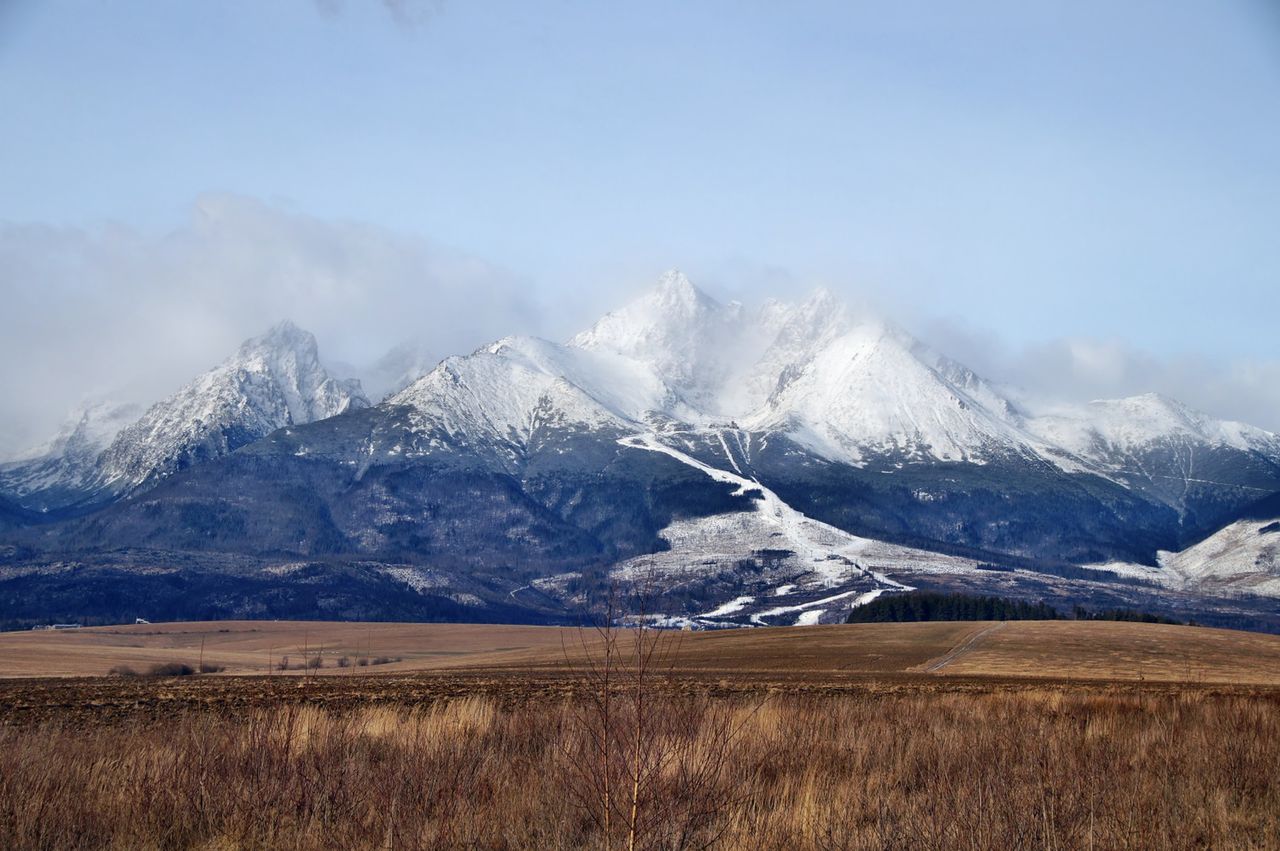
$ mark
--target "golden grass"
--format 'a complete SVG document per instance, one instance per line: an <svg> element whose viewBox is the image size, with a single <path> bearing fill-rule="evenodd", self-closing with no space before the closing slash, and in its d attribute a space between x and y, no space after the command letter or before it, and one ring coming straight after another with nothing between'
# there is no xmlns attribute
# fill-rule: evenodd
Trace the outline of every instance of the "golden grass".
<svg viewBox="0 0 1280 851"><path fill-rule="evenodd" d="M205 662L250 671L263 652L403 655L400 677L371 676L375 668L326 669L341 676L130 678L11 680L0 687L0 848L217 849L264 848L717 848L736 849L1280 847L1280 689L1280 638L1244 633L1137 624L1027 622L863 625L690 634L618 631L605 635L549 628L386 624L191 624L0 636L0 671L11 675L57 658L61 672L91 672L127 659L195 663L202 644ZM602 680L604 646L619 667ZM654 664L640 662L644 646L655 649Z"/></svg>
<svg viewBox="0 0 1280 851"><path fill-rule="evenodd" d="M1182 682L1280 684L1280 636L1239 631L1154 624L1062 621L1006 622L1000 629L989 632L939 673L946 675L967 675L1070 678L1102 680L1153 680Z"/></svg>
<svg viewBox="0 0 1280 851"><path fill-rule="evenodd" d="M652 720L658 740L689 744L662 772L644 806L663 808L664 818L638 847L712 847L732 849L1011 848L1280 848L1280 703L1274 694L1144 693L1118 688L1082 694L1057 685L1003 694L950 693L942 680L934 694L863 693L811 698L778 695L764 699L654 698ZM615 848L592 816L592 790L573 785L568 756L590 751L589 730L573 723L580 706L556 699L509 710L488 699L469 697L416 707L373 707L338 713L300 704L250 710L238 716L189 711L164 725L112 724L90 730L58 722L0 729L0 848ZM691 785L680 767L705 755L725 750L714 771Z"/></svg>

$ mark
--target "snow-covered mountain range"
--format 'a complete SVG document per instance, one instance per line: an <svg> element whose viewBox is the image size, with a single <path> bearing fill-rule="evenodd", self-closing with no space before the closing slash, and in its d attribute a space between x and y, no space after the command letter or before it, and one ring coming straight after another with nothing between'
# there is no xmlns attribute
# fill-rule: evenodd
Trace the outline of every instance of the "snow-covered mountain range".
<svg viewBox="0 0 1280 851"><path fill-rule="evenodd" d="M824 290L799 303L769 302L756 312L716 302L675 271L665 274L653 290L562 345L527 337L506 338L465 357L453 357L388 401L393 405L408 405L449 432L520 446L540 423L555 421L570 427L673 430L732 429L748 433L785 435L823 459L859 467L874 463L951 462L983 464L996 459L1019 458L1047 463L1065 471L1131 476L1160 475L1143 468L1152 452L1178 452L1176 478L1195 481L1195 452L1227 451L1254 455L1268 463L1280 462L1280 437L1250 426L1215 420L1158 395L1100 401L1034 415L966 367L935 352L880 317L857 316Z"/></svg>
<svg viewBox="0 0 1280 851"><path fill-rule="evenodd" d="M932 352L898 328L878 319L854 316L824 291L798 304L771 302L752 314L736 304L721 305L694 287L684 275L671 271L649 293L561 345L531 338L507 338L466 357L447 358L437 369L390 400L443 420L463 414L471 419L450 426L520 441L534 424L549 418L581 427L712 429L730 427L748 432L785 434L828 460L861 465L867 456L890 456L896 460L982 461L1008 453L1059 460L1070 455L1032 434L1010 401L967 369Z"/></svg>
<svg viewBox="0 0 1280 851"><path fill-rule="evenodd" d="M102 502L131 497L110 510L26 533L25 547L47 552L81 546L195 552L217 563L283 552L364 568L367 581L400 583L414 593L510 618L516 611L550 617L601 584L656 574L671 577L668 617L704 625L831 620L854 602L910 586L955 583L1027 594L1094 595L1174 594L1267 595L1279 590L1253 556L1253 581L1232 584L1212 570L1178 568L1183 550L1247 517L1250 505L1280 491L1280 438L1257 428L1217 420L1156 395L1034 409L887 321L849 308L823 290L797 302L770 301L757 309L719 303L673 270L645 294L564 343L514 336L445 360L371 408L357 384L336 379L321 365L312 336L284 322L125 427L85 428L35 458L0 470L0 491L24 509L67 506L69 492ZM420 350L405 349L384 359L391 389L422 372Z"/></svg>

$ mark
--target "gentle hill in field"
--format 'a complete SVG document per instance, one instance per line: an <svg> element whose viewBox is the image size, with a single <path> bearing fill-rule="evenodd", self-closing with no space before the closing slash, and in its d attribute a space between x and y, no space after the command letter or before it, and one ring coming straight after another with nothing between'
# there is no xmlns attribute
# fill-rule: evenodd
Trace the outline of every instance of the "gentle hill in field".
<svg viewBox="0 0 1280 851"><path fill-rule="evenodd" d="M1280 637L1258 633L1160 624L1088 621L1025 621L996 624L940 672L954 676L968 675L1089 679L1280 684Z"/></svg>
<svg viewBox="0 0 1280 851"><path fill-rule="evenodd" d="M827 681L853 676L980 676L1280 684L1280 637L1246 632L1155 624L1078 621L900 623L662 633L670 645L670 664L677 672L698 676L760 675ZM0 677L97 676L123 666L141 672L161 663L207 664L224 668L226 674L275 674L287 656L290 676L300 676L304 658L322 658L321 675L449 671L554 672L590 653L598 640L594 632L568 628L490 625L239 621L126 626L0 634Z"/></svg>

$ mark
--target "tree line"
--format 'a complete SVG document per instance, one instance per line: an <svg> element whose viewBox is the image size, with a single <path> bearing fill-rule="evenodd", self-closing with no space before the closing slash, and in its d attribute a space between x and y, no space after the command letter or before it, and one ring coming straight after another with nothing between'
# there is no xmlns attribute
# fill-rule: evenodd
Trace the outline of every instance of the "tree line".
<svg viewBox="0 0 1280 851"><path fill-rule="evenodd" d="M1044 601L1034 602L990 596L922 591L913 591L908 593L883 595L870 602L852 609L846 623L1005 620L1051 620L1068 619L1065 615ZM1089 612L1083 606L1075 605L1071 613L1071 619L1177 624L1182 622L1164 616L1128 609L1116 608Z"/></svg>

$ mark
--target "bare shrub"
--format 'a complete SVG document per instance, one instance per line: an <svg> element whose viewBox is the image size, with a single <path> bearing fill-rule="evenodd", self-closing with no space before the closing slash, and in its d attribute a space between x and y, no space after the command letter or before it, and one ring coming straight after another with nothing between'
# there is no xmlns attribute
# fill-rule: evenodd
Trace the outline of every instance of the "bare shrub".
<svg viewBox="0 0 1280 851"><path fill-rule="evenodd" d="M678 849L709 846L720 833L735 792L724 780L723 767L744 723L731 711L704 698L664 695L663 682L672 679L672 665L682 634L649 628L641 604L630 628L619 628L620 617L612 593L599 626L579 631L579 654L564 653L582 683L584 698L568 707L562 720L559 770L571 800L589 819L608 847Z"/></svg>
<svg viewBox="0 0 1280 851"><path fill-rule="evenodd" d="M189 676L196 673L196 669L189 664L177 662L166 662L152 665L147 672L147 676L158 677L166 677Z"/></svg>

